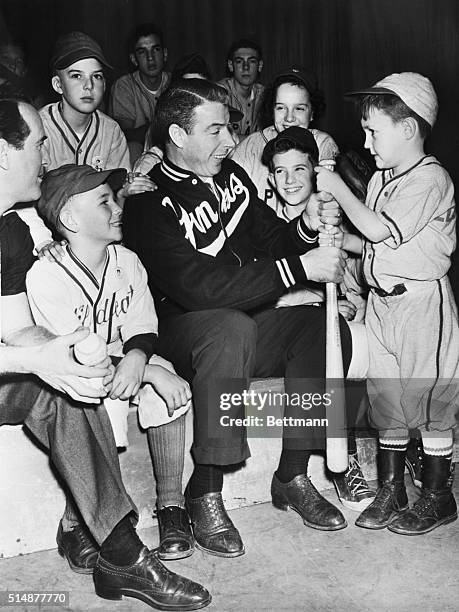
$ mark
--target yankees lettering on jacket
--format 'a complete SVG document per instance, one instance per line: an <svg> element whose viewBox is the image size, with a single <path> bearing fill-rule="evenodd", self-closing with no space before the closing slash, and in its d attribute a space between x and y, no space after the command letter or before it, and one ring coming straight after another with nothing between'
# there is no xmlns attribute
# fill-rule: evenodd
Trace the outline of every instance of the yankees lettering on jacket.
<svg viewBox="0 0 459 612"><path fill-rule="evenodd" d="M214 308L234 308L246 311L273 303L292 286L307 281L299 256L317 245L317 233L309 230L301 217L289 223L282 220L258 198L255 186L242 168L231 160L223 160L220 172L211 179L202 178L173 164L166 158L149 173L158 188L155 192L143 192L127 199L123 216L123 233L126 246L136 251L147 270L150 285L160 317L192 311Z"/></svg>

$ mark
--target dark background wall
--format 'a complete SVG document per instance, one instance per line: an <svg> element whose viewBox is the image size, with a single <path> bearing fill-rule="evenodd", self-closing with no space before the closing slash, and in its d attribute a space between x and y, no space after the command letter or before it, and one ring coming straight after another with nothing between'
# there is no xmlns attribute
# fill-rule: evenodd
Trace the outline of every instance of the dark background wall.
<svg viewBox="0 0 459 612"><path fill-rule="evenodd" d="M421 72L430 78L436 87L440 103L440 113L429 147L445 165L459 186L459 2L455 0L0 0L0 36L19 35L26 43L33 69L48 83L47 64L55 38L63 32L80 29L94 37L103 47L109 60L115 67L113 78L129 69L125 43L129 31L134 25L151 20L158 22L164 29L170 56L169 67L184 53L199 51L206 57L216 78L224 74L227 49L232 40L241 36L253 37L260 42L264 51L265 68L262 75L262 82L268 82L275 72L290 63L299 63L316 72L327 99L327 111L320 127L332 134L341 146L361 147L363 138L359 124L351 105L343 100L343 92L371 84L389 73L408 70Z"/></svg>
<svg viewBox="0 0 459 612"><path fill-rule="evenodd" d="M267 83L276 71L292 62L300 63L316 72L327 99L328 108L321 127L333 134L340 145L361 146L362 135L351 105L342 99L343 92L370 84L388 73L406 70L419 71L433 79L440 101L440 115L430 147L442 160L455 179L459 181L459 118L458 114L459 86L459 2L455 0L0 0L3 21L0 25L0 35L19 35L27 43L31 65L48 82L47 63L54 41L59 34L76 29L83 30L98 40L115 69L114 77L130 69L125 44L129 30L136 24L149 20L157 21L164 29L170 56L169 67L184 53L199 51L206 57L216 78L224 75L226 51L231 41L240 36L254 37L260 42L264 51L265 67L261 80Z"/></svg>

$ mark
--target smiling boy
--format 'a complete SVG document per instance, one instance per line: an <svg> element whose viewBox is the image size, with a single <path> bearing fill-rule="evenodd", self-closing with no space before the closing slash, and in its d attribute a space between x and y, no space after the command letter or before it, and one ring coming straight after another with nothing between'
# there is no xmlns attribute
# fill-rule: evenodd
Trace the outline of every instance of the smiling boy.
<svg viewBox="0 0 459 612"><path fill-rule="evenodd" d="M159 552L160 558L175 559L189 556L193 552L194 544L184 506L182 483L185 426L183 415L191 395L188 383L177 376L168 362L154 355L158 328L154 303L148 288L146 272L136 255L119 244L122 238L122 211L114 196L124 180L127 171L119 169L98 172L87 165L68 164L47 173L42 184L42 196L38 204L39 212L67 241L62 260L54 263L44 259L35 263L27 276L27 290L34 318L55 332L85 326L105 338L109 355L114 358L115 368L112 388L104 403L109 414L118 446L126 446L128 400L136 395L143 383L151 383L140 390L139 419L142 427L147 430L156 475L158 516L161 542ZM85 541L71 545L70 534L79 522L68 502L58 542L59 548L75 571L92 571L97 551ZM158 404L158 395L165 401Z"/></svg>
<svg viewBox="0 0 459 612"><path fill-rule="evenodd" d="M337 174L318 168L318 188L333 195L363 237L344 234L343 249L362 253L365 278L370 288L366 318L370 357L368 384L371 408L370 417L379 434L380 481L382 485L375 500L357 519L356 525L370 529L386 528L401 535L414 535L426 533L457 518L456 503L449 484L453 443L453 431L457 424L459 360L459 330L457 310L447 275L451 254L456 246L454 189L450 176L434 156L425 153L424 142L435 122L438 109L437 97L430 80L417 73L406 72L389 75L370 88L351 93L358 98L366 147L374 157L378 169L370 181L366 203L362 204L350 191ZM421 430L424 449L423 487L421 496L409 511L404 481L404 465L410 429Z"/></svg>

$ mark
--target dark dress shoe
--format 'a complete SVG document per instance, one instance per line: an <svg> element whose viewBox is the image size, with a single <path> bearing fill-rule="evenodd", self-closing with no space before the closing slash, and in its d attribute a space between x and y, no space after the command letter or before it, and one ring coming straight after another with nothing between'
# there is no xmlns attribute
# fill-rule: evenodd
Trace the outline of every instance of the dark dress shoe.
<svg viewBox="0 0 459 612"><path fill-rule="evenodd" d="M74 572L88 574L93 572L97 559L99 548L86 528L78 524L70 531L63 532L62 521L60 521L56 538L58 549L60 556L67 559L70 567Z"/></svg>
<svg viewBox="0 0 459 612"><path fill-rule="evenodd" d="M176 611L196 610L207 606L211 601L211 595L203 586L168 570L157 557L156 551L150 551L144 546L135 564L125 566L116 566L106 561L99 555L93 574L96 592L98 596L111 600L121 600L123 596L137 598L152 607L161 610Z"/></svg>
<svg viewBox="0 0 459 612"><path fill-rule="evenodd" d="M220 492L214 492L208 493L201 497L194 499L189 497L185 491L186 506L191 519L195 539L197 547L204 551L217 556L226 557L235 557L243 555L245 551L240 535L228 515L224 506L222 496Z"/></svg>
<svg viewBox="0 0 459 612"><path fill-rule="evenodd" d="M388 481L383 483L374 500L359 516L355 521L355 525L363 528L376 530L386 528L402 513L408 508L408 501L404 482L394 481Z"/></svg>
<svg viewBox="0 0 459 612"><path fill-rule="evenodd" d="M455 500L451 491L449 488L439 491L423 489L421 497L416 501L412 508L401 514L388 526L389 530L398 534L405 535L418 535L427 533L440 526L457 520L457 508Z"/></svg>
<svg viewBox="0 0 459 612"><path fill-rule="evenodd" d="M272 502L275 507L282 510L288 510L289 507L296 511L302 518L305 525L316 529L330 531L343 529L347 526L347 522L340 511L320 494L307 476L303 474L297 476L287 483L281 483L274 473L272 481L271 488Z"/></svg>
<svg viewBox="0 0 459 612"><path fill-rule="evenodd" d="M157 510L156 516L158 520L160 542L158 550L157 548L159 558L165 560L174 560L188 557L194 553L194 540L187 511L179 506L168 506Z"/></svg>

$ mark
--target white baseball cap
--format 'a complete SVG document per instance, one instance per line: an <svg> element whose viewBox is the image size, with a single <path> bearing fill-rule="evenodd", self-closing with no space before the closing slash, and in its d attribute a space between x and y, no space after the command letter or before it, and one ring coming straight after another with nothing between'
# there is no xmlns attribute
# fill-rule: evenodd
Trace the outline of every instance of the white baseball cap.
<svg viewBox="0 0 459 612"><path fill-rule="evenodd" d="M427 122L430 126L434 126L438 111L438 99L432 84L430 80L419 73L409 72L403 72L401 73L394 73L379 81L369 88L347 93L346 96L369 94L394 94L400 98L407 106Z"/></svg>

